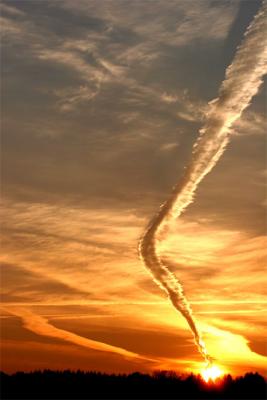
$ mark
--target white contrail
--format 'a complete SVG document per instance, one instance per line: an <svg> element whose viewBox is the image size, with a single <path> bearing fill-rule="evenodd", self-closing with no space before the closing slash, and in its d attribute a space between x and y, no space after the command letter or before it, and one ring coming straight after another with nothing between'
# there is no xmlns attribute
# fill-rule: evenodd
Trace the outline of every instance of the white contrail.
<svg viewBox="0 0 267 400"><path fill-rule="evenodd" d="M243 42L237 50L232 64L227 68L225 79L220 87L218 99L211 101L205 124L194 147L191 161L182 179L175 187L169 199L161 206L160 210L150 223L148 228L140 242L139 248L140 254L146 266L151 273L156 283L166 291L173 305L186 319L191 329L200 352L207 362L211 360L192 315L191 309L184 295L182 286L176 277L162 262L157 253L157 235L165 222L174 217L178 217L193 200L194 194L200 182L213 168L223 153L228 142L232 126L242 113L249 105L252 98L258 91L267 71L267 0L264 0L261 8L247 29Z"/></svg>

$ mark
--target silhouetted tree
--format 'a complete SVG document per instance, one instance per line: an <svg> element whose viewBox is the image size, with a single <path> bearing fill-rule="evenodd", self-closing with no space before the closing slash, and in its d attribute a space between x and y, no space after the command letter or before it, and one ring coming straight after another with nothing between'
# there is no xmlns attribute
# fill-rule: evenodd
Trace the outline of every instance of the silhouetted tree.
<svg viewBox="0 0 267 400"><path fill-rule="evenodd" d="M206 384L200 376L192 374L185 376L180 375L173 371L157 371L150 375L137 372L128 375L124 374L115 375L91 371L87 372L79 370L75 372L70 370L58 371L45 370L26 373L21 371L11 375L0 372L1 386L1 399L217 399L266 399L266 380L257 373L248 373L241 377L234 378L230 375L226 375L214 384Z"/></svg>

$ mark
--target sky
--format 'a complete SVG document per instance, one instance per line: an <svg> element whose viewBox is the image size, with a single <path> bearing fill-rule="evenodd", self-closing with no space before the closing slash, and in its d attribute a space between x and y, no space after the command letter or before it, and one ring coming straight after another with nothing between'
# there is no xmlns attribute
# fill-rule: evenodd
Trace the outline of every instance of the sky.
<svg viewBox="0 0 267 400"><path fill-rule="evenodd" d="M205 121L210 101L218 97L218 91L246 30L261 5L259 0L134 0L74 0L10 0L1 2L2 92L2 135L1 322L1 369L7 372L38 369L81 369L111 372L151 372L162 368L183 372L198 372L204 363L186 321L173 307L166 295L153 281L138 255L138 243L149 222L181 177L190 159L193 146ZM170 221L159 245L160 254L181 282L208 350L222 370L234 374L255 371L266 374L266 260L266 89L265 83L231 130L231 140L223 156L198 187L194 201L179 218Z"/></svg>

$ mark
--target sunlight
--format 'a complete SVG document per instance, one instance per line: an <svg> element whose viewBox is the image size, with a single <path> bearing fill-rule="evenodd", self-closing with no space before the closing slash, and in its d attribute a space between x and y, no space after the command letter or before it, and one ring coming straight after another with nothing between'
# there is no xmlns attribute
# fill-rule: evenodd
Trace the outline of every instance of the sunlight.
<svg viewBox="0 0 267 400"><path fill-rule="evenodd" d="M222 372L219 367L215 365L212 365L208 367L201 371L201 374L203 378L207 383L211 381L214 382L222 375Z"/></svg>

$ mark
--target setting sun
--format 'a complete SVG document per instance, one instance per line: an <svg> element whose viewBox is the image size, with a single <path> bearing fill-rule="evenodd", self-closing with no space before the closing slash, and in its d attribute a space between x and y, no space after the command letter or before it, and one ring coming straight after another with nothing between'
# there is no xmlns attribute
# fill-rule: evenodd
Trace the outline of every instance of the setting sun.
<svg viewBox="0 0 267 400"><path fill-rule="evenodd" d="M213 365L209 367L208 367L201 371L201 374L206 383L211 381L214 382L222 375L222 372L218 366Z"/></svg>

